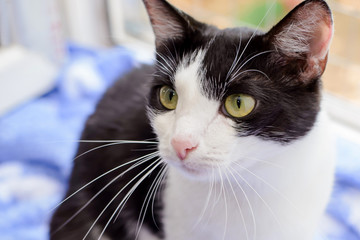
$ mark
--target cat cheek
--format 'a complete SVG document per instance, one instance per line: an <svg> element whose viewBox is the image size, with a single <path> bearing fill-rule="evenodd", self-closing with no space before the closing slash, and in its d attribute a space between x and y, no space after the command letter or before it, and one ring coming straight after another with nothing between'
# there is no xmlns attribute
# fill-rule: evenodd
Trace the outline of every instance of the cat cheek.
<svg viewBox="0 0 360 240"><path fill-rule="evenodd" d="M152 126L155 133L156 134L159 141L159 150L161 155L170 155L171 150L170 152L169 148L170 140L172 133L172 129L174 128L173 124L175 121L175 115L174 111L169 111L169 112L158 114L152 119Z"/></svg>
<svg viewBox="0 0 360 240"><path fill-rule="evenodd" d="M237 137L236 136L235 124L231 119L227 118L220 114L219 114L209 127L208 126L207 132L204 138L204 140L209 147L213 149L220 149L222 150L224 154L228 154L231 150L233 145L236 141Z"/></svg>

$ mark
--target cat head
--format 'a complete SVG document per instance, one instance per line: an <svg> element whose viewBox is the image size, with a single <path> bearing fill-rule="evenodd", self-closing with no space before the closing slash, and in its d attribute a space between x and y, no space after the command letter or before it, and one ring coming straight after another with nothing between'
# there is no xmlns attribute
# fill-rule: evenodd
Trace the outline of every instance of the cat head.
<svg viewBox="0 0 360 240"><path fill-rule="evenodd" d="M329 47L333 33L332 13L324 0L308 0L301 3L267 33L245 28L234 28L221 30L213 26L202 23L174 7L164 0L143 0L147 9L156 39L156 70L149 99L149 117L153 128L158 137L160 155L166 162L182 171L185 175L201 179L215 173L214 169L229 168L240 162L247 165L255 163L257 159L303 138L313 128L320 106L321 76L325 69Z"/></svg>

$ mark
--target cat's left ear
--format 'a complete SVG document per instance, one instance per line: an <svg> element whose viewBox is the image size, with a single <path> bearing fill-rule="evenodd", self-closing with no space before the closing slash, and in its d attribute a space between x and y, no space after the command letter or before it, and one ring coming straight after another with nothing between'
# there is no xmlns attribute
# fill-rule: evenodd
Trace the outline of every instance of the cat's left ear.
<svg viewBox="0 0 360 240"><path fill-rule="evenodd" d="M202 28L206 25L197 21L190 16L178 9L173 6L165 0L143 0L150 19L151 23L155 36L155 41L156 47L160 47L163 42L170 39L176 39L183 38L187 35L189 35Z"/></svg>
<svg viewBox="0 0 360 240"><path fill-rule="evenodd" d="M327 4L324 0L306 0L300 4L293 10L281 21L268 32L267 36L271 43L277 51L291 59L302 59L306 60L306 66L302 67L301 73L305 79L320 77L324 71L326 66L328 52L331 40L333 36L333 21L331 11Z"/></svg>

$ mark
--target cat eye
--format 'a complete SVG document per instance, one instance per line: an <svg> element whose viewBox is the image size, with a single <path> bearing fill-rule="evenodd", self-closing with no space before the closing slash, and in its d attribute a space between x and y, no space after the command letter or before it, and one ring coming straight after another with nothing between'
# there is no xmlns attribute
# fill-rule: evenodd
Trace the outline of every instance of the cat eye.
<svg viewBox="0 0 360 240"><path fill-rule="evenodd" d="M233 117L238 118L244 117L251 113L255 107L256 102L254 98L248 95L244 94L232 94L226 98L224 106L226 111L229 115Z"/></svg>
<svg viewBox="0 0 360 240"><path fill-rule="evenodd" d="M168 86L162 86L160 90L159 96L161 104L166 108L170 110L174 110L176 108L178 99L178 96L175 90L174 90Z"/></svg>

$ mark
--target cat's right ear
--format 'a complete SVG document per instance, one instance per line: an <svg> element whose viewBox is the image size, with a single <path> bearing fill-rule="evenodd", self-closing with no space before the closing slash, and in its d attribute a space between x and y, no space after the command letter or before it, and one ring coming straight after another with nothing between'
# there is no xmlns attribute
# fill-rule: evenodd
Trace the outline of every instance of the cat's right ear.
<svg viewBox="0 0 360 240"><path fill-rule="evenodd" d="M177 39L185 37L185 36L194 32L203 27L204 25L170 4L164 0L143 0L150 19L151 23L155 36L155 43L157 48L161 46L161 44L167 40L172 39Z"/></svg>
<svg viewBox="0 0 360 240"><path fill-rule="evenodd" d="M293 10L281 21L269 31L267 35L277 52L281 53L289 59L305 59L305 66L301 66L301 75L306 79L310 79L321 76L325 69L330 43L334 33L332 15L329 7L324 0L305 0Z"/></svg>

